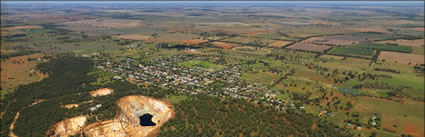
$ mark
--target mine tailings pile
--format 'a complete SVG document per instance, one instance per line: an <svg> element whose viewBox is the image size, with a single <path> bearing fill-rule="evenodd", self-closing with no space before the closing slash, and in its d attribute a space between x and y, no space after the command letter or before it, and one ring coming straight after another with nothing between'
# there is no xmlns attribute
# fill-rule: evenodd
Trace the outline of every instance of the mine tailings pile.
<svg viewBox="0 0 425 137"><path fill-rule="evenodd" d="M53 125L51 129L47 133L48 136L58 136L62 137L71 136L82 132L85 136L92 137L102 136L105 137L138 137L155 136L155 135L162 125L172 117L174 113L169 104L162 101L147 97L139 95L133 95L131 96L127 96L120 99L116 102L119 110L116 118L111 120L101 121L96 122L89 125L85 125L87 120L88 116L82 116L66 119Z"/></svg>

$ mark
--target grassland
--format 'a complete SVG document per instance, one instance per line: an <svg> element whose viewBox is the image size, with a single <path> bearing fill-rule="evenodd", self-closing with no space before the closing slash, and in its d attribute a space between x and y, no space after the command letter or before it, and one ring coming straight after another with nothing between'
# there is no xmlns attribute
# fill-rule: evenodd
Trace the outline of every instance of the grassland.
<svg viewBox="0 0 425 137"><path fill-rule="evenodd" d="M168 96L167 99L169 102L169 103L173 104L177 104L188 99L190 97L183 95L179 95L181 96L172 95L174 96Z"/></svg>
<svg viewBox="0 0 425 137"><path fill-rule="evenodd" d="M188 60L190 61L181 62L178 64L182 65L186 67L198 67L211 70L212 71L220 70L221 69L225 67L222 65L218 65L208 61L192 60Z"/></svg>
<svg viewBox="0 0 425 137"><path fill-rule="evenodd" d="M321 52L325 50L330 48L329 46L323 45L318 45L309 43L299 42L285 48L292 49L306 51L310 51Z"/></svg>
<svg viewBox="0 0 425 137"><path fill-rule="evenodd" d="M387 51L382 51L378 58L378 59L383 60L390 62L393 62L405 64L424 64L424 55L420 55L404 53L400 53Z"/></svg>
<svg viewBox="0 0 425 137"><path fill-rule="evenodd" d="M28 84L42 79L47 76L38 72L35 68L35 67L40 61L36 60L44 55L42 54L32 54L34 55L29 55L23 56L13 57L1 62L1 86L2 90L1 95L3 95L10 90L22 85ZM27 60L31 57L31 61Z"/></svg>
<svg viewBox="0 0 425 137"><path fill-rule="evenodd" d="M353 111L360 113L360 122L365 123L374 115L375 112L378 116L382 118L382 127L396 132L400 134L401 133L408 134L416 136L424 134L424 117L423 119L424 111L424 103L420 102L410 101L405 101L402 103L391 101L373 98L365 97L360 97L356 102L355 106ZM391 105L391 108L386 108Z"/></svg>
<svg viewBox="0 0 425 137"><path fill-rule="evenodd" d="M126 39L133 40L145 40L153 38L154 37L140 34L127 34L129 35L124 35L116 36L116 38Z"/></svg>
<svg viewBox="0 0 425 137"><path fill-rule="evenodd" d="M241 52L239 53L255 54L265 54L270 53L270 50L263 48L246 47L236 47L232 49L234 50L232 51Z"/></svg>
<svg viewBox="0 0 425 137"><path fill-rule="evenodd" d="M277 80L281 77L280 76L274 73L266 72L258 72L256 73L249 73L243 74L241 78L250 83L261 83L267 85L273 84L272 83L272 82Z"/></svg>

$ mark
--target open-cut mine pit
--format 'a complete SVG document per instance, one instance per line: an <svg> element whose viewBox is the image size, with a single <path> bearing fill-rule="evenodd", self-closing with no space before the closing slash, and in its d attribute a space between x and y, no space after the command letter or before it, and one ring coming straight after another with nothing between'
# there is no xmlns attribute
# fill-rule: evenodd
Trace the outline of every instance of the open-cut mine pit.
<svg viewBox="0 0 425 137"><path fill-rule="evenodd" d="M147 97L139 95L134 95L121 98L116 102L118 107L118 113L115 119L103 121L99 121L86 126L84 125L88 117L84 116L76 117L64 120L55 124L47 133L48 136L61 136L63 137L73 135L78 132L83 132L85 136L92 137L96 137L100 136L105 137L139 137L154 136L161 126L173 116L173 111L170 107L170 105L162 101Z"/></svg>
<svg viewBox="0 0 425 137"><path fill-rule="evenodd" d="M87 120L87 116L77 116L79 117L75 117L67 119L66 119L57 123L47 132L47 136L54 137L63 137L72 136L81 131L82 128L85 124Z"/></svg>
<svg viewBox="0 0 425 137"><path fill-rule="evenodd" d="M134 136L142 137L143 136L154 136L155 132L159 130L160 126L173 116L173 112L169 105L161 101L151 98L143 96L136 95L132 96L127 96L122 98L117 101L117 104L119 109L117 117L113 120L97 122L87 126L84 130L85 135L90 137L99 136L111 137Z"/></svg>

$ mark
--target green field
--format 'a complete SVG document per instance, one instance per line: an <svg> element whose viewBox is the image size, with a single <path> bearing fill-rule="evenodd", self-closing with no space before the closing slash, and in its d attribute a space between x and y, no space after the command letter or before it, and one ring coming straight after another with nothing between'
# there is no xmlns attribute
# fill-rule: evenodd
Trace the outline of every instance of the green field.
<svg viewBox="0 0 425 137"><path fill-rule="evenodd" d="M193 60L189 60L189 61L180 62L179 64L184 66L187 67L198 67L211 70L212 71L220 70L221 69L225 67L222 65L218 65L208 61Z"/></svg>
<svg viewBox="0 0 425 137"><path fill-rule="evenodd" d="M382 44L376 43L361 43L363 44L359 44L347 45L347 47L359 48L364 49L372 49L377 50L390 51L401 52L408 53L412 52L412 47L408 46L394 46Z"/></svg>
<svg viewBox="0 0 425 137"><path fill-rule="evenodd" d="M182 101L184 101L188 99L189 97L185 95L181 95L177 96L178 95L174 95L172 96L168 96L167 99L171 104L177 104L181 102Z"/></svg>
<svg viewBox="0 0 425 137"><path fill-rule="evenodd" d="M275 81L279 79L280 77L280 76L274 73L264 72L259 72L257 73L244 73L241 78L245 80L250 83L260 83L268 85L272 83L272 81Z"/></svg>
<svg viewBox="0 0 425 137"><path fill-rule="evenodd" d="M370 49L363 48L351 47L343 48L345 47L334 47L333 49L328 52L328 53L336 55L345 56L343 55L356 56L367 57L369 58L373 56L374 54L374 50Z"/></svg>
<svg viewBox="0 0 425 137"><path fill-rule="evenodd" d="M245 47L235 47L237 48L233 48L233 50L238 52L250 54L266 54L271 52L270 50L263 48L246 47Z"/></svg>

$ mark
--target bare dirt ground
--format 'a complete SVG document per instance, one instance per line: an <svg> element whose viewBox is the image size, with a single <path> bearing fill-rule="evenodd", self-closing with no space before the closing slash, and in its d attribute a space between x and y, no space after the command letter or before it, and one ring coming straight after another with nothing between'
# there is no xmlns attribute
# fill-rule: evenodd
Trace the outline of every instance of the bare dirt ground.
<svg viewBox="0 0 425 137"><path fill-rule="evenodd" d="M420 125L416 125L411 123L407 120L404 120L403 123L403 130L404 134L413 135L411 136L418 137L423 137L424 133L423 130L419 130L416 128L421 126Z"/></svg>
<svg viewBox="0 0 425 137"><path fill-rule="evenodd" d="M89 92L92 97L101 96L105 96L113 93L114 91L113 89L107 88L102 88L92 91Z"/></svg>
<svg viewBox="0 0 425 137"><path fill-rule="evenodd" d="M384 60L387 62L395 62L399 63L406 64L410 63L414 65L417 64L424 64L424 55L420 55L404 53L392 52L386 51L382 51L379 56L378 59L380 60Z"/></svg>
<svg viewBox="0 0 425 137"><path fill-rule="evenodd" d="M63 137L72 136L76 134L81 131L82 127L86 124L87 118L87 116L76 116L78 117L69 118L59 122L52 126L52 128L45 134L51 137Z"/></svg>
<svg viewBox="0 0 425 137"><path fill-rule="evenodd" d="M10 131L9 136L12 137L19 137L13 132L14 126L15 124L18 118L19 118L20 112L17 112L14 118L12 123L11 124L9 128Z"/></svg>
<svg viewBox="0 0 425 137"><path fill-rule="evenodd" d="M271 47L280 48L292 42L286 41L276 41L278 42L274 42L270 44Z"/></svg>
<svg viewBox="0 0 425 137"><path fill-rule="evenodd" d="M237 46L234 44L222 42L214 42L211 44L215 44L214 45L224 49L229 49L233 47L233 46Z"/></svg>
<svg viewBox="0 0 425 137"><path fill-rule="evenodd" d="M66 105L62 105L62 107L68 109L72 108L76 108L79 107L79 104L64 104Z"/></svg>

